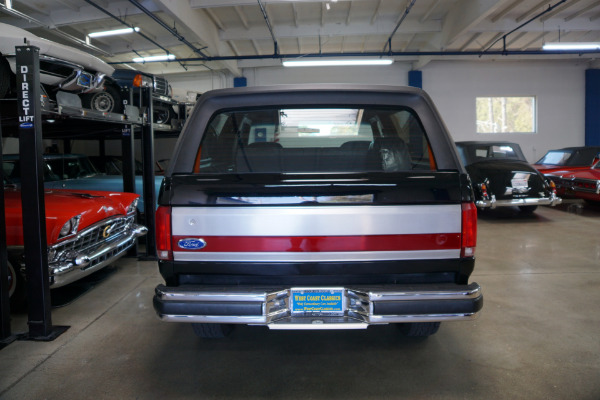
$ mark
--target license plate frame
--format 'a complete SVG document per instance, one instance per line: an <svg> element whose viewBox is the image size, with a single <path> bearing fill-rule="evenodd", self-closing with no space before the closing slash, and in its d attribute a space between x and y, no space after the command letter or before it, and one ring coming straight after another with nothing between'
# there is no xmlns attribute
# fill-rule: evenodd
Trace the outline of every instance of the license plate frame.
<svg viewBox="0 0 600 400"><path fill-rule="evenodd" d="M346 309L346 297L345 288L292 288L290 295L290 308L293 316L344 316Z"/></svg>

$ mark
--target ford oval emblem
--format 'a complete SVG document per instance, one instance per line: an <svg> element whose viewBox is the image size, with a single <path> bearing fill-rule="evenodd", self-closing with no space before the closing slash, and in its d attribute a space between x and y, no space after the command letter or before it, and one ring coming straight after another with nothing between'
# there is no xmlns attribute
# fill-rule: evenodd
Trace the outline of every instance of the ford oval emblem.
<svg viewBox="0 0 600 400"><path fill-rule="evenodd" d="M33 128L33 123L27 122L19 124L20 128L29 129Z"/></svg>
<svg viewBox="0 0 600 400"><path fill-rule="evenodd" d="M185 238L187 239L182 239L178 241L178 246L183 249L190 250L199 250L205 247L206 246L206 242L202 239L196 238Z"/></svg>

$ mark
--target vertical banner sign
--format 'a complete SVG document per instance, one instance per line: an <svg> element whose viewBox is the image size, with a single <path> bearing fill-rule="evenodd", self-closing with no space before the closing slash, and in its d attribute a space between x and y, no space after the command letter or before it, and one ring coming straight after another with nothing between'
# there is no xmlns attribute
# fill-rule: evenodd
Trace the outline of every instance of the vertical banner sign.
<svg viewBox="0 0 600 400"><path fill-rule="evenodd" d="M19 145L21 177L21 186L23 229L27 285L29 337L35 339L44 340L52 335L52 328L50 308L49 273L48 269L43 180L42 138L40 100L39 59L39 49L31 46L17 46L16 51L16 79L18 99Z"/></svg>

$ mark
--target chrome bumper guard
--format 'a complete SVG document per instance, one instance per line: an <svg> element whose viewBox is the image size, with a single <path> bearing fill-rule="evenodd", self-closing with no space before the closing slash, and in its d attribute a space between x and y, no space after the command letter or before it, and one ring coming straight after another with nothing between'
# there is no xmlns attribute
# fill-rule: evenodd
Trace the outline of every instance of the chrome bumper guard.
<svg viewBox="0 0 600 400"><path fill-rule="evenodd" d="M57 288L66 285L82 278L112 263L119 258L130 248L135 244L135 239L147 233L147 227L140 225L131 223L126 229L108 240L100 243L97 246L80 251L73 251L66 255L59 261L49 263L49 270L51 279L50 284L50 288ZM85 233L87 231L81 231L73 240Z"/></svg>
<svg viewBox="0 0 600 400"><path fill-rule="evenodd" d="M343 311L341 315L331 315L316 313L300 316L292 311L291 302L291 293L296 289L192 286L170 287L162 285L155 287L154 307L160 319L172 322L242 324L267 326L271 329L289 330L308 329L366 329L369 325L380 324L417 322L429 322L473 319L484 304L480 286L476 282L468 285L443 284L437 285L385 285L378 287L368 287L358 286L343 288ZM327 290L328 288L314 288Z"/></svg>
<svg viewBox="0 0 600 400"><path fill-rule="evenodd" d="M497 207L520 206L533 206L544 205L555 206L562 203L562 198L558 197L554 194L552 194L548 197L534 198L524 198L505 200L496 200L495 194L494 196L493 194L489 200L479 200L474 203L479 208L487 208L494 209Z"/></svg>

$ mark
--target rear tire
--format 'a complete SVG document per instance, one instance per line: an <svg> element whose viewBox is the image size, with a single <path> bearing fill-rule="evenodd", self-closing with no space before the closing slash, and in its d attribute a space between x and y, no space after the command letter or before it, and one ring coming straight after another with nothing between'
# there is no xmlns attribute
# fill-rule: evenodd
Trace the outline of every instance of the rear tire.
<svg viewBox="0 0 600 400"><path fill-rule="evenodd" d="M411 337L428 337L436 333L440 326L441 322L423 322L419 323L402 323L398 325L401 332L404 336Z"/></svg>
<svg viewBox="0 0 600 400"><path fill-rule="evenodd" d="M19 272L13 267L13 263L8 259L8 269L9 291L10 307L12 311L23 311L26 307L26 296L25 283L23 278Z"/></svg>
<svg viewBox="0 0 600 400"><path fill-rule="evenodd" d="M519 206L520 212L524 214L531 214L536 210L538 206Z"/></svg>
<svg viewBox="0 0 600 400"><path fill-rule="evenodd" d="M205 338L223 338L229 335L233 331L234 326L230 324L223 324L201 323L193 323L192 326L194 332L198 337Z"/></svg>

